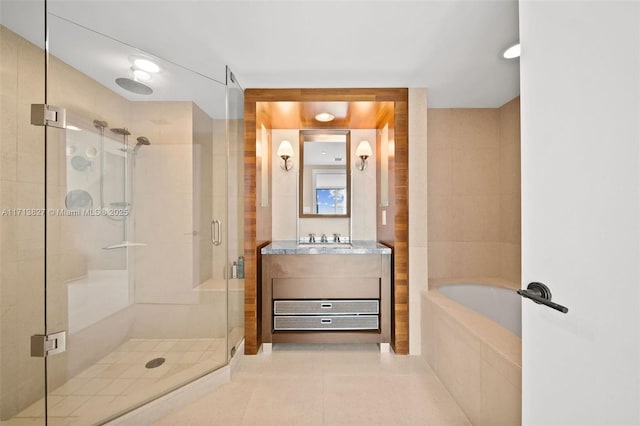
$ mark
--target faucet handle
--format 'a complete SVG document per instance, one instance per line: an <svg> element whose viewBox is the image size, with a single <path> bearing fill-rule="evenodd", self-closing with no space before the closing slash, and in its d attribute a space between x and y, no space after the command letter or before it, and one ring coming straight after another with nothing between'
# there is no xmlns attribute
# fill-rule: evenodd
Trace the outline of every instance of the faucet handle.
<svg viewBox="0 0 640 426"><path fill-rule="evenodd" d="M339 233L335 233L333 234L334 238L334 242L336 243L340 243L340 235Z"/></svg>
<svg viewBox="0 0 640 426"><path fill-rule="evenodd" d="M316 242L315 237L316 236L315 233L309 233L309 241L310 243L314 243Z"/></svg>

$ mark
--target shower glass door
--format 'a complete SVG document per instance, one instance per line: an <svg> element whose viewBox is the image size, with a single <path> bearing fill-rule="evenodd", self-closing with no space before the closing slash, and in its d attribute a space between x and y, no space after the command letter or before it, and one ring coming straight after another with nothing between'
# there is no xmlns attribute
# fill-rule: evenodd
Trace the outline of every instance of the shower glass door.
<svg viewBox="0 0 640 426"><path fill-rule="evenodd" d="M228 206L229 230L235 233L229 235L228 243L231 263L236 262L237 277L228 281L228 350L229 356L233 356L244 337L244 232L244 191L244 117L244 95L243 90L232 71L227 67L227 125L228 147Z"/></svg>
<svg viewBox="0 0 640 426"><path fill-rule="evenodd" d="M46 184L46 333L66 332L66 351L47 358L47 416L62 423L96 424L119 416L228 363L227 281L230 274L228 216L226 85L94 32L50 12L49 16L47 103L66 110L65 128L47 127Z"/></svg>
<svg viewBox="0 0 640 426"><path fill-rule="evenodd" d="M45 333L44 302L44 184L44 163L45 129L30 125L30 104L43 104L45 100L45 78L44 27L45 5L43 1L4 1L0 3L0 125L0 422L2 426L15 424L44 425L45 405L45 359L30 357L30 336Z"/></svg>

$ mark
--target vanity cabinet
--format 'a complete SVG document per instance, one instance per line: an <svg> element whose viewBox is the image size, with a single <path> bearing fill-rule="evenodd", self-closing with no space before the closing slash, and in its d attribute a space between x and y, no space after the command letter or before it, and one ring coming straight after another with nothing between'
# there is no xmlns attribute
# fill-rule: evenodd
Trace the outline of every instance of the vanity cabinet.
<svg viewBox="0 0 640 426"><path fill-rule="evenodd" d="M308 343L388 343L390 335L391 256L389 248L379 248L382 253L368 253L375 250L369 249L364 254L356 252L323 254L299 252L291 254L269 254L269 248L262 254L262 336L265 343L295 342Z"/></svg>

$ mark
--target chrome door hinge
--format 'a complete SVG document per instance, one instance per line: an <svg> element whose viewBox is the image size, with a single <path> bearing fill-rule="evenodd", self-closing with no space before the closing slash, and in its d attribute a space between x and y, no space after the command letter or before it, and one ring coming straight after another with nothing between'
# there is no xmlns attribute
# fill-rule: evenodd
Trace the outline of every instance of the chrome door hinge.
<svg viewBox="0 0 640 426"><path fill-rule="evenodd" d="M49 126L61 128L66 128L66 112L65 108L44 104L31 104L31 124L38 126Z"/></svg>
<svg viewBox="0 0 640 426"><path fill-rule="evenodd" d="M66 331L62 331L60 332L54 333L47 335L35 335L31 336L31 357L45 357L65 352L66 348Z"/></svg>

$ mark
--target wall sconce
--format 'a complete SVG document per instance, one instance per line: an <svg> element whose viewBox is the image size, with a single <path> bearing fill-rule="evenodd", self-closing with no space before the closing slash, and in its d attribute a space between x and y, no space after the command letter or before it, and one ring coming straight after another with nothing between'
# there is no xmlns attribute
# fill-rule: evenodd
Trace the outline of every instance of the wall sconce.
<svg viewBox="0 0 640 426"><path fill-rule="evenodd" d="M358 170L363 171L367 166L367 158L372 155L372 149L368 141L364 140L359 143L359 144L356 150L356 156L360 158L360 162L356 166Z"/></svg>
<svg viewBox="0 0 640 426"><path fill-rule="evenodd" d="M291 144L288 140L283 140L280 144L278 149L277 154L282 160L280 166L283 170L288 171L292 169L293 165L293 160L291 159L293 156L293 148Z"/></svg>

